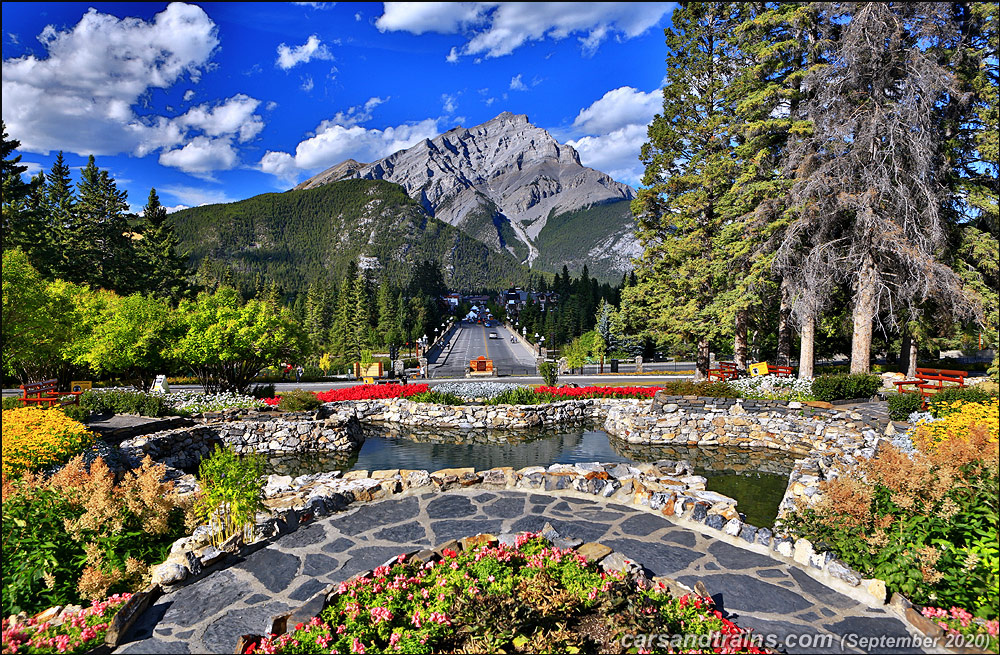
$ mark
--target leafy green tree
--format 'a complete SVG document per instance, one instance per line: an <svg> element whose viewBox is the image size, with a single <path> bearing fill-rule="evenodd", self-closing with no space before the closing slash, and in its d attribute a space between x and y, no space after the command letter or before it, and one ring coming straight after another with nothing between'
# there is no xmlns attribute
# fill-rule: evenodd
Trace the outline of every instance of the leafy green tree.
<svg viewBox="0 0 1000 655"><path fill-rule="evenodd" d="M308 338L288 309L254 299L244 304L238 292L231 287L221 287L213 294L201 293L194 301L184 300L179 307L180 319L185 331L171 352L172 356L191 370L208 392L226 391L245 392L254 378L267 366L277 365L284 361L292 362L301 361L309 352Z"/></svg>
<svg viewBox="0 0 1000 655"><path fill-rule="evenodd" d="M53 378L68 382L72 369L64 355L78 337L81 317L77 314L78 298L86 289L61 281L47 282L31 264L26 254L19 248L3 252L2 273L3 298L2 303L2 348L4 373L16 377L23 383Z"/></svg>
<svg viewBox="0 0 1000 655"><path fill-rule="evenodd" d="M139 294L122 297L107 291L92 292L80 314L83 318L81 332L85 335L75 343L74 363L86 366L97 373L120 378L143 390L150 388L157 374L166 373L171 366L171 347L181 332L176 313L172 310L167 300Z"/></svg>

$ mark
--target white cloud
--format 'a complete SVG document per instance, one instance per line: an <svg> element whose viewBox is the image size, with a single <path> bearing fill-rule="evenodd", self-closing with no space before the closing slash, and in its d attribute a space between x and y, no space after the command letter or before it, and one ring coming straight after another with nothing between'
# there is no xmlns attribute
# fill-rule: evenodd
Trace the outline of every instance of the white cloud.
<svg viewBox="0 0 1000 655"><path fill-rule="evenodd" d="M209 136L219 136L237 133L239 142L249 141L263 129L264 123L260 116L254 113L261 102L244 94L238 94L211 108L207 103L191 109L185 114L177 118L176 122L179 126L197 129Z"/></svg>
<svg viewBox="0 0 1000 655"><path fill-rule="evenodd" d="M288 70L300 64L307 63L312 60L330 60L334 58L327 48L316 35L311 35L303 45L291 47L282 42L277 49L278 57L275 64L284 70Z"/></svg>
<svg viewBox="0 0 1000 655"><path fill-rule="evenodd" d="M32 55L2 61L3 119L9 132L21 141L21 150L43 153L58 149L81 154L116 154L124 152L146 152L170 141L165 117L138 117L132 109L151 88L169 88L185 76L196 83L219 43L216 26L200 7L174 2L148 22L135 18L122 19L90 9L75 26L63 32L49 24L38 37L49 57L42 59Z"/></svg>
<svg viewBox="0 0 1000 655"><path fill-rule="evenodd" d="M184 93L183 100L186 101L186 102L192 100L196 94L195 94L195 90L189 89Z"/></svg>
<svg viewBox="0 0 1000 655"><path fill-rule="evenodd" d="M519 74L511 79L510 86L510 90L526 91L529 88L522 82L522 74Z"/></svg>
<svg viewBox="0 0 1000 655"><path fill-rule="evenodd" d="M331 119L322 122L317 129L317 133L335 125L340 125L348 127L356 125L367 121L372 118L372 110L390 99L391 98L372 97L363 104L365 105L352 106L345 111L339 112Z"/></svg>
<svg viewBox="0 0 1000 655"><path fill-rule="evenodd" d="M314 88L314 79L310 76L306 76L303 81L300 87L302 90L308 93Z"/></svg>
<svg viewBox="0 0 1000 655"><path fill-rule="evenodd" d="M322 122L313 135L298 144L294 154L269 150L260 161L260 170L287 180L294 180L300 172L317 172L348 159L364 162L371 162L403 149L408 148L425 139L433 138L439 134L438 120L429 118L419 122L381 129L367 129L357 125L346 126L329 121Z"/></svg>
<svg viewBox="0 0 1000 655"><path fill-rule="evenodd" d="M451 95L447 94L442 94L441 98L442 102L443 110L445 114L452 114L456 111L457 107L457 100L456 96Z"/></svg>
<svg viewBox="0 0 1000 655"><path fill-rule="evenodd" d="M639 159L640 148L647 138L647 127L643 125L630 125L599 136L586 136L576 140L570 140L566 142L578 151L583 165L605 172L615 179L635 186L639 183L644 171Z"/></svg>
<svg viewBox="0 0 1000 655"><path fill-rule="evenodd" d="M228 137L215 139L203 136L197 136L181 148L162 153L159 158L159 164L177 168L185 172L204 177L213 171L231 169L236 165L237 155Z"/></svg>
<svg viewBox="0 0 1000 655"><path fill-rule="evenodd" d="M575 129L586 134L605 134L629 125L639 124L648 125L656 114L662 111L663 96L661 90L655 90L648 93L626 86L609 91L600 99L580 111L573 123Z"/></svg>
<svg viewBox="0 0 1000 655"><path fill-rule="evenodd" d="M433 2L423 3L385 2L383 15L377 19L376 26L383 31L407 31L418 35L427 32L447 34L473 34L467 43L459 49L451 49L447 61L456 61L459 56L482 55L487 58L505 56L530 41L559 40L577 33L584 54L592 55L602 42L610 36L627 39L640 35L657 24L664 15L673 9L675 3L635 3L617 2L569 3L554 2L462 3Z"/></svg>
<svg viewBox="0 0 1000 655"><path fill-rule="evenodd" d="M200 187L192 187L180 185L157 187L158 193L163 197L169 196L176 200L179 204L168 209L169 212L196 206L234 202L238 199L228 197L223 190L210 190Z"/></svg>

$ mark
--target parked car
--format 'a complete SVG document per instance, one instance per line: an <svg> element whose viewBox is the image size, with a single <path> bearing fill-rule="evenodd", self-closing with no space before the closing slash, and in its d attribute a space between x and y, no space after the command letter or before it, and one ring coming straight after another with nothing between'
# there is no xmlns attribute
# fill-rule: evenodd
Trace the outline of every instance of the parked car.
<svg viewBox="0 0 1000 655"><path fill-rule="evenodd" d="M498 339L500 338L497 332L492 332L490 333L489 334L489 339Z"/></svg>

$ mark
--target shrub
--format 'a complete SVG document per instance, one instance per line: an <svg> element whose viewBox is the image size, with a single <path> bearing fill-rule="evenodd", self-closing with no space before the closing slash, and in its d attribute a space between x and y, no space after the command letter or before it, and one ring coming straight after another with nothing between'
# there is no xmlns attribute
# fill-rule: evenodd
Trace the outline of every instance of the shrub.
<svg viewBox="0 0 1000 655"><path fill-rule="evenodd" d="M830 402L836 400L844 400L858 398L870 398L882 387L882 381L880 376L868 374L849 374L845 375L823 375L813 379L812 394L817 400Z"/></svg>
<svg viewBox="0 0 1000 655"><path fill-rule="evenodd" d="M877 577L918 604L966 607L982 618L996 618L1000 583L998 543L998 505L1000 501L998 470L997 405L990 407L969 405L944 420L917 426L915 441L920 450L906 455L892 446L882 449L878 458L860 461L858 472L820 484L824 497L811 507L804 503L783 519L783 526L794 534L826 545L866 577Z"/></svg>
<svg viewBox="0 0 1000 655"><path fill-rule="evenodd" d="M413 402L428 403L433 403L447 405L463 405L468 402L466 398L450 393L431 390L409 396L408 399Z"/></svg>
<svg viewBox="0 0 1000 655"><path fill-rule="evenodd" d="M712 382L704 381L696 383L690 380L667 381L658 386L668 395L677 396L693 395L694 396L724 398L737 398L741 394L727 382Z"/></svg>
<svg viewBox="0 0 1000 655"><path fill-rule="evenodd" d="M66 463L74 456L93 445L95 437L85 426L59 411L32 407L2 411L2 470L5 475L16 476L26 471L36 471L52 466Z"/></svg>
<svg viewBox="0 0 1000 655"><path fill-rule="evenodd" d="M987 403L998 397L997 392L983 389L978 386L971 387L947 387L937 392L928 398L928 409L932 415L937 418L945 416L951 412L957 403Z"/></svg>
<svg viewBox="0 0 1000 655"><path fill-rule="evenodd" d="M282 411L309 411L317 408L322 404L315 393L301 389L297 389L281 394L278 406Z"/></svg>
<svg viewBox="0 0 1000 655"><path fill-rule="evenodd" d="M924 397L919 393L911 393L892 394L888 396L888 410L890 418L895 421L905 421L914 412L920 411Z"/></svg>
<svg viewBox="0 0 1000 655"><path fill-rule="evenodd" d="M558 380L558 365L553 362L543 362L538 365L539 373L543 379L545 386L552 387L556 387Z"/></svg>
<svg viewBox="0 0 1000 655"><path fill-rule="evenodd" d="M202 488L201 494L194 508L199 518L208 524L212 531L213 542L219 547L233 535L241 533L248 542L251 538L257 512L263 507L263 456L258 453L249 453L241 457L230 447L216 446L210 456L202 460L199 466L199 478Z"/></svg>
<svg viewBox="0 0 1000 655"><path fill-rule="evenodd" d="M114 592L138 590L148 579L148 567L164 560L173 541L183 535L186 505L173 493L173 482L163 482L164 468L147 457L139 469L126 474L116 483L116 477L100 457L87 469L79 455L48 479L30 472L15 481L3 473L2 528L3 615L34 612L56 605L80 604L84 599L101 599Z"/></svg>
<svg viewBox="0 0 1000 655"><path fill-rule="evenodd" d="M80 405L96 413L133 414L150 417L158 417L173 414L173 409L164 394L151 393L118 389L107 390L87 390L80 397Z"/></svg>
<svg viewBox="0 0 1000 655"><path fill-rule="evenodd" d="M3 397L2 402L2 409L5 410L15 409L19 408L24 407L24 403L22 401L20 397Z"/></svg>
<svg viewBox="0 0 1000 655"><path fill-rule="evenodd" d="M82 423L88 420L92 412L88 408L75 404L63 404L54 406L53 408L61 412L71 419Z"/></svg>
<svg viewBox="0 0 1000 655"><path fill-rule="evenodd" d="M487 401L487 404L494 405L532 405L550 402L550 398L541 394L536 393L535 390L528 387L521 387L507 390L495 396Z"/></svg>
<svg viewBox="0 0 1000 655"><path fill-rule="evenodd" d="M275 384L272 381L271 383L259 384L253 386L249 391L249 395L255 398L261 400L274 397L276 396Z"/></svg>

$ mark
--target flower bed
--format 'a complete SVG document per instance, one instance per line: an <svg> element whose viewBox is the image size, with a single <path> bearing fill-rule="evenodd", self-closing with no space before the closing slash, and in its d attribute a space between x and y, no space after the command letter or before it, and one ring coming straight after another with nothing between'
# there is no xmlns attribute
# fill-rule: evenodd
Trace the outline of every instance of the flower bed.
<svg viewBox="0 0 1000 655"><path fill-rule="evenodd" d="M289 634L268 636L245 651L258 653L375 652L615 652L638 646L641 653L681 646L680 639L702 636L718 652L761 652L751 644L748 634L713 608L711 599L692 595L673 598L661 586L649 589L643 581L620 571L606 572L576 551L552 547L546 539L531 533L519 535L511 547L489 539L461 553L445 548L439 561L425 561L399 556L395 565L378 567L372 574L342 583L318 616L299 624ZM624 637L658 636L658 643L625 643Z"/></svg>
<svg viewBox="0 0 1000 655"><path fill-rule="evenodd" d="M2 653L30 654L35 653L83 653L102 643L114 616L131 597L130 593L111 596L105 600L94 600L90 607L72 611L65 611L51 620L28 619L23 623L15 622L16 617L4 618L2 624Z"/></svg>
<svg viewBox="0 0 1000 655"><path fill-rule="evenodd" d="M341 389L331 389L325 392L314 392L317 398L323 403L332 402L365 400L408 397L418 393L422 393L428 390L428 384L410 384L406 385L396 384L374 385L363 384ZM278 406L281 397L267 398L263 402L270 406Z"/></svg>
<svg viewBox="0 0 1000 655"><path fill-rule="evenodd" d="M941 608L931 607L924 607L921 611L922 615L937 624L949 638L949 642L959 647L976 648L986 652L997 652L1000 645L998 638L998 628L1000 621L996 620L985 621L977 620L967 611L956 606L947 611Z"/></svg>
<svg viewBox="0 0 1000 655"><path fill-rule="evenodd" d="M536 394L551 396L556 399L620 398L643 399L651 398L662 388L657 386L643 387L613 387L599 386L577 387L551 387L541 386L534 389Z"/></svg>
<svg viewBox="0 0 1000 655"><path fill-rule="evenodd" d="M4 475L18 475L27 471L36 471L47 467L64 463L93 444L95 437L85 426L60 412L36 407L26 407L2 411L2 470Z"/></svg>
<svg viewBox="0 0 1000 655"><path fill-rule="evenodd" d="M729 381L729 385L740 393L740 397L748 399L767 400L809 401L815 399L812 393L813 380L809 378L795 378L779 377L774 374L754 377L746 377Z"/></svg>

